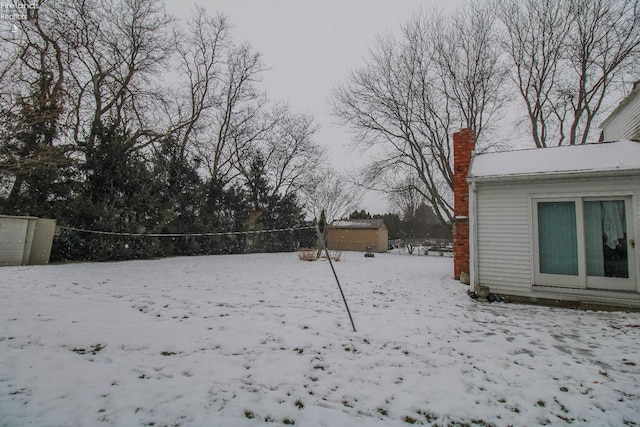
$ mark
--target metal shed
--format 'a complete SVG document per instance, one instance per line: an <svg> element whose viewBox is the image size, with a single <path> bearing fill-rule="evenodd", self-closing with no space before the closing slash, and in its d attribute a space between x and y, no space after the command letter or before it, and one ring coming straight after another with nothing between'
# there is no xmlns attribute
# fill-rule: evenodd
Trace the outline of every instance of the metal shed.
<svg viewBox="0 0 640 427"><path fill-rule="evenodd" d="M49 262L56 223L54 219L45 219L28 216L14 216L0 215L0 266L23 265L46 264Z"/></svg>

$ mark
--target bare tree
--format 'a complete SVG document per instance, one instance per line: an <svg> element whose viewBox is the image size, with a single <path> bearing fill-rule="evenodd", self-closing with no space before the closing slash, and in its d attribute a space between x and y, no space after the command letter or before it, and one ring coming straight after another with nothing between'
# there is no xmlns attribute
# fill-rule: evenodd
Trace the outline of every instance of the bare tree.
<svg viewBox="0 0 640 427"><path fill-rule="evenodd" d="M66 98L63 84L65 76L63 47L59 39L47 31L52 23L39 14L37 9L26 9L30 19L17 21L21 31L15 35L2 37L3 47L0 72L0 102L2 109L0 116L0 137L2 141L0 148L0 176L9 188L7 202L15 212L23 208L17 205L18 196L24 193L22 198L30 201L32 214L37 214L36 209L46 210L44 206L50 194L50 186L56 176L58 169L70 164L66 147L57 141L61 117Z"/></svg>
<svg viewBox="0 0 640 427"><path fill-rule="evenodd" d="M304 114L293 114L287 105L280 105L272 108L264 122L270 124L261 139L251 149L252 155L238 158L238 167L245 180L250 178L249 166L255 156L260 156L264 162L264 174L268 179L271 190L271 195L279 194L284 196L302 189L311 185L313 173L325 160L325 151L312 139L319 129L312 117Z"/></svg>
<svg viewBox="0 0 640 427"><path fill-rule="evenodd" d="M213 17L209 16L204 8L197 6L188 22L188 31L175 31L176 47L179 58L179 68L185 80L184 85L178 88L178 93L184 95L175 97L173 107L167 114L177 142L177 152L179 156L186 156L188 149L193 150L193 143L205 130L204 123L213 110L220 107L220 94L223 77L226 70L226 63L228 51L232 44L230 37L230 25L227 18L221 15Z"/></svg>
<svg viewBox="0 0 640 427"><path fill-rule="evenodd" d="M268 118L269 102L265 94L256 88L261 75L266 69L259 54L247 43L235 44L231 38L231 26L227 17L222 15L210 16L204 8L197 6L186 22L188 31L175 31L176 46L181 74L184 78L175 91L176 95L166 110L170 131L175 137L175 155L191 158L202 166L202 171L223 186L233 181L241 175L241 164L249 163L256 146L264 140L266 132L273 128L274 122Z"/></svg>
<svg viewBox="0 0 640 427"><path fill-rule="evenodd" d="M364 170L363 183L370 188L387 192L392 192L396 175L408 173L414 174L421 184L416 187L433 208L439 219L445 224L454 218L451 199L453 183L451 134L459 127L478 127L482 133L506 99L498 90L506 75L498 65L499 53L491 43L495 36L491 33L493 14L478 7L462 11L458 23L453 18L437 17L431 19L425 14L417 15L403 27L402 38L398 40L390 36L381 38L364 66L351 72L345 82L336 87L333 94L333 111L342 123L353 131L355 142L362 150L374 149L380 155ZM469 25L463 30L470 35L461 35L457 25Z"/></svg>
<svg viewBox="0 0 640 427"><path fill-rule="evenodd" d="M640 57L640 2L636 0L595 0L591 1L569 0L550 1L546 0L501 0L499 10L499 16L504 28L504 45L514 66L512 76L527 111L532 137L536 147L567 144L582 144L587 142L595 119L607 102L608 96L616 91L616 83L626 79L631 69Z"/></svg>
<svg viewBox="0 0 640 427"><path fill-rule="evenodd" d="M448 99L453 104L451 108L461 126L474 130L477 138L481 139L488 132L510 97L505 84L508 78L507 70L500 58L502 54L499 42L499 34L495 31L496 17L494 8L477 2L468 2L464 13L453 15L448 19L437 12L429 16L421 15L404 31L412 38L429 37L422 43L431 43L433 47L433 59L437 74L441 81L441 96Z"/></svg>
<svg viewBox="0 0 640 427"><path fill-rule="evenodd" d="M251 148L273 124L263 121L263 112L268 102L265 95L254 86L260 75L265 69L259 55L248 44L238 46L231 46L226 53L224 68L220 74L218 87L211 95L214 102L213 108L201 119L202 130L195 135L196 152L203 160L209 176L222 182L229 182L239 175L237 164L238 160L249 153Z"/></svg>
<svg viewBox="0 0 640 427"><path fill-rule="evenodd" d="M388 198L390 204L394 212L398 212L406 220L414 217L417 210L425 200L421 193L417 188L420 186L420 182L413 175L405 174L400 176L392 192L389 193Z"/></svg>
<svg viewBox="0 0 640 427"><path fill-rule="evenodd" d="M180 89L186 96L178 98L174 108L177 112L172 126L176 135L177 152L184 156L190 151L192 156L201 159L208 175L224 184L231 182L238 178L248 181L257 173L253 168L260 164L261 176L267 176L272 195L277 193L283 196L295 191L305 183L304 177L322 158L323 152L312 139L318 129L310 116L292 113L287 105L273 105L256 85L265 69L259 54L247 44L235 45L230 38L230 24L225 16L210 17L203 8L197 7L188 22L190 30L187 34L176 33L176 37L181 69L185 77L184 85Z"/></svg>
<svg viewBox="0 0 640 427"><path fill-rule="evenodd" d="M344 175L330 168L317 168L314 173L313 184L303 189L304 198L306 210L315 218L319 219L324 210L326 221L328 224L338 219L346 217L351 212L357 208L361 202L363 197L363 192L361 188L353 183Z"/></svg>
<svg viewBox="0 0 640 427"><path fill-rule="evenodd" d="M571 4L572 19L575 23L575 34L570 37L568 59L578 78L568 85L570 92L568 96L571 117L569 135L569 144L583 144L587 141L591 127L616 81L629 73L640 59L640 1L636 0L601 0L590 2L581 2L573 0Z"/></svg>
<svg viewBox="0 0 640 427"><path fill-rule="evenodd" d="M68 111L68 118L74 140L85 154L90 154L102 129L106 126L113 129L120 128L126 132L126 140L122 142L126 149L137 150L153 142L162 132L149 126L156 121L150 119L161 93L160 89L153 86L153 77L165 67L173 49L169 31L172 20L165 12L159 0L121 0L115 1L99 0L88 2L81 0L72 0L63 4L56 2L40 12L50 14L55 17L55 27L51 28L65 43L69 78L67 85L72 103Z"/></svg>

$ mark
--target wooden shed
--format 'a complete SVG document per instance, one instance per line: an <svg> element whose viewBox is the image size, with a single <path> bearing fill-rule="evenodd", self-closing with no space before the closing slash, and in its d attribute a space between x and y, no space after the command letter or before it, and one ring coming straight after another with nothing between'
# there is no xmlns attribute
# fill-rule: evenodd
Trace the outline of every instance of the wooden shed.
<svg viewBox="0 0 640 427"><path fill-rule="evenodd" d="M26 216L12 216L0 215L0 266L20 265L47 264L50 257L53 239L55 232L55 220Z"/></svg>
<svg viewBox="0 0 640 427"><path fill-rule="evenodd" d="M594 305L608 305L640 308L640 252L636 244L640 228L640 141L622 141L473 155L467 176L468 206L468 264L460 263L469 271L472 291L487 286L490 292L527 300L571 301Z"/></svg>
<svg viewBox="0 0 640 427"><path fill-rule="evenodd" d="M327 237L327 242L328 248L333 250L354 251L365 251L367 246L371 246L374 252L382 253L387 252L388 246L388 230L382 219L357 219L353 220L345 220L337 221L328 226Z"/></svg>

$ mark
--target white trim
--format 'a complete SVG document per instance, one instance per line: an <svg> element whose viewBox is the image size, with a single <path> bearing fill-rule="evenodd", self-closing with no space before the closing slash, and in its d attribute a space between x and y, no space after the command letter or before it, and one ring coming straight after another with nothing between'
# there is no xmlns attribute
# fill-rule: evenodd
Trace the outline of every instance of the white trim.
<svg viewBox="0 0 640 427"><path fill-rule="evenodd" d="M469 244L470 264L469 268L470 272L470 291L475 291L476 283L478 279L478 260L477 229L477 209L476 186L475 182L473 182L468 185L469 220Z"/></svg>
<svg viewBox="0 0 640 427"><path fill-rule="evenodd" d="M537 224L537 210L535 210L535 204L532 196L530 194L528 198L529 225L529 234L530 238L529 253L532 254L531 259L530 272L529 291L531 292L535 284L536 270L537 246L537 226L534 226L534 219ZM534 209L536 212L534 215Z"/></svg>
<svg viewBox="0 0 640 427"><path fill-rule="evenodd" d="M601 303L609 300L625 306L625 303L634 302L634 306L640 306L640 294L631 292L596 289L577 289L552 286L534 285L532 288L533 295L527 294L520 294L524 296L539 298L566 299L571 296L571 300L580 301L587 301L595 303Z"/></svg>

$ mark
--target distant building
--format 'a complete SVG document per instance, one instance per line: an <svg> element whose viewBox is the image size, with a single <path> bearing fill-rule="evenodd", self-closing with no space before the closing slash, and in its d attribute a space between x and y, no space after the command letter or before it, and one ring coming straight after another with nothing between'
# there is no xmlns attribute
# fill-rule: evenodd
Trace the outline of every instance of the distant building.
<svg viewBox="0 0 640 427"><path fill-rule="evenodd" d="M365 251L368 246L372 247L374 252L386 252L388 248L388 230L382 219L357 219L353 220L348 220L336 221L328 226L327 237L327 245L329 249L347 251Z"/></svg>
<svg viewBox="0 0 640 427"><path fill-rule="evenodd" d="M46 264L49 262L55 230L55 220L24 216L14 216L0 215L0 266L28 265L39 264Z"/></svg>
<svg viewBox="0 0 640 427"><path fill-rule="evenodd" d="M640 140L640 80L635 83L632 91L609 116L601 123L602 132L601 140L605 141L613 141L626 139L631 140Z"/></svg>
<svg viewBox="0 0 640 427"><path fill-rule="evenodd" d="M640 224L640 142L624 140L614 142L564 146L473 155L474 133L466 129L453 135L458 154L455 169L457 175L454 200L460 201L456 215L455 274L469 273L471 289L489 288L489 292L527 301L571 301L593 306L610 305L640 308L640 252L636 246Z"/></svg>

